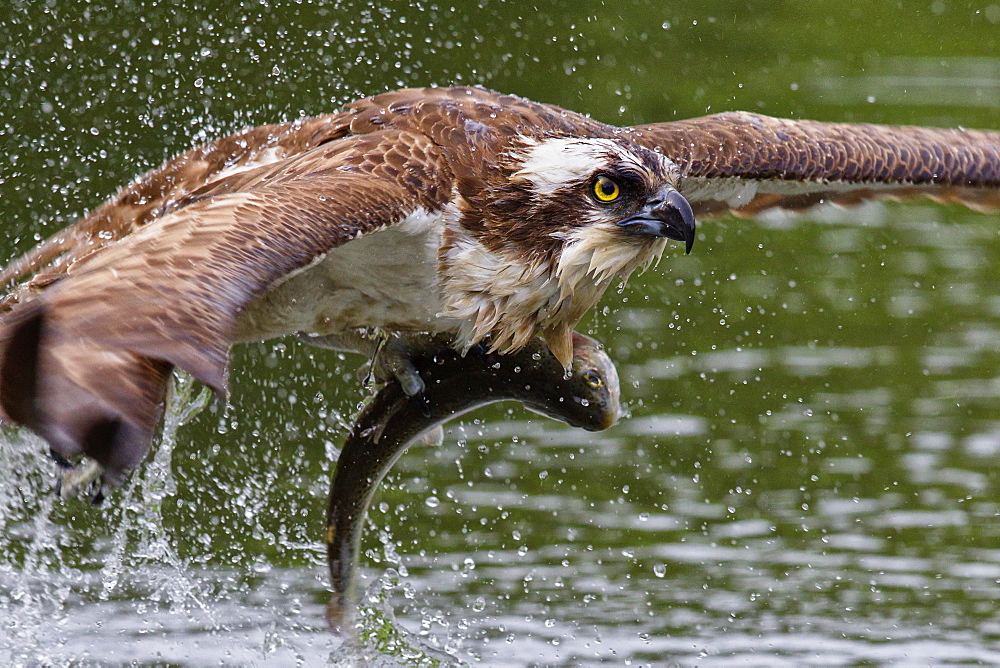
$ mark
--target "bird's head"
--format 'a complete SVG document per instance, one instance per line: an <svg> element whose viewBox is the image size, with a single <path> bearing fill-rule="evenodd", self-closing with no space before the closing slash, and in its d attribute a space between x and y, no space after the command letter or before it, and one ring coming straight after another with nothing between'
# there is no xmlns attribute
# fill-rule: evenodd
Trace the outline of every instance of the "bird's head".
<svg viewBox="0 0 1000 668"><path fill-rule="evenodd" d="M503 351L520 349L531 336L542 334L555 356L566 366L572 358L572 331L587 310L597 303L608 286L658 259L670 239L679 240L689 252L695 236L695 221L691 207L678 191L679 171L668 158L621 138L553 137L521 137L485 187L464 187L462 194L470 202L461 223L469 235L467 245L457 244L452 263L464 269L450 272L456 295L451 313L463 316L469 324L462 337L468 344L490 333L494 348Z"/></svg>
<svg viewBox="0 0 1000 668"><path fill-rule="evenodd" d="M639 247L654 244L661 252L666 238L682 241L688 254L694 242L695 222L692 208L676 189L680 176L676 166L664 156L623 139L564 137L552 137L539 140L526 140L524 149L517 153L516 167L509 175L510 190L522 193L519 204L523 211L512 226L526 226L563 242L579 240L589 235L598 234L605 245L620 246L625 256Z"/></svg>
<svg viewBox="0 0 1000 668"><path fill-rule="evenodd" d="M675 165L664 156L622 139L586 138L548 138L526 149L520 170L513 173L512 178L526 183L538 212L537 217L545 220L549 236L559 242L554 264L560 299L548 322L542 326L541 332L558 358L570 359L571 351L571 332L585 312L599 301L607 287L616 280L625 280L634 270L645 267L659 259L669 238L682 242L689 253L695 238L695 221L692 208L678 191L679 173Z"/></svg>

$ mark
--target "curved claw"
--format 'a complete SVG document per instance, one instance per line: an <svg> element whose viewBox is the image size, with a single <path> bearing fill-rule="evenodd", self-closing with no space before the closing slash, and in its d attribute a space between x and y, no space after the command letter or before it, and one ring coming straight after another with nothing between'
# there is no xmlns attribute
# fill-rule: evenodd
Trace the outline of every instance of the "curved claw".
<svg viewBox="0 0 1000 668"><path fill-rule="evenodd" d="M59 470L56 485L56 493L63 500L86 493L93 505L99 505L103 502L109 487L103 479L104 468L96 461L88 458L78 465L66 465L65 460L57 461L57 466Z"/></svg>
<svg viewBox="0 0 1000 668"><path fill-rule="evenodd" d="M432 414L432 410L430 404L423 391L422 387L420 392L411 396L411 400L415 403L422 417L426 418L430 418Z"/></svg>
<svg viewBox="0 0 1000 668"><path fill-rule="evenodd" d="M425 386L423 379L412 365L405 366L407 367L393 369L393 375L399 383L404 393L412 397L423 397Z"/></svg>
<svg viewBox="0 0 1000 668"><path fill-rule="evenodd" d="M387 337L379 347L373 358L372 367L376 379L383 382L392 379L396 379L406 396L415 397L422 394L425 389L425 385L413 361L413 354L420 348L419 344L399 335L393 334Z"/></svg>

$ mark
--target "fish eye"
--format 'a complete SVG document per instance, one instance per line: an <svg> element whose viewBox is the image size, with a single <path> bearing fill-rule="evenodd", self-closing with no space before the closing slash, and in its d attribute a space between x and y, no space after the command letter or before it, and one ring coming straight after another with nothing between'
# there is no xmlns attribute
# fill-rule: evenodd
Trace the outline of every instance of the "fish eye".
<svg viewBox="0 0 1000 668"><path fill-rule="evenodd" d="M595 180L593 189L596 199L603 203L608 203L616 200L620 194L620 187L613 179L603 175L599 175Z"/></svg>
<svg viewBox="0 0 1000 668"><path fill-rule="evenodd" d="M603 381L600 375L596 371L588 370L582 376L584 381L590 388L597 389L603 386Z"/></svg>

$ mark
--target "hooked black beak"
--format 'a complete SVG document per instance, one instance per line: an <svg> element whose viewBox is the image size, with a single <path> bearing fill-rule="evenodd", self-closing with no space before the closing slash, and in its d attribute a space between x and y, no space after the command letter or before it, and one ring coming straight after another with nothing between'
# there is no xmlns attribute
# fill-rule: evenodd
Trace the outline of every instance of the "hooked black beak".
<svg viewBox="0 0 1000 668"><path fill-rule="evenodd" d="M638 213L617 223L621 227L628 232L639 235L668 238L684 242L686 253L690 253L695 239L696 224L693 211L689 203L676 189L667 188L656 198L647 203Z"/></svg>

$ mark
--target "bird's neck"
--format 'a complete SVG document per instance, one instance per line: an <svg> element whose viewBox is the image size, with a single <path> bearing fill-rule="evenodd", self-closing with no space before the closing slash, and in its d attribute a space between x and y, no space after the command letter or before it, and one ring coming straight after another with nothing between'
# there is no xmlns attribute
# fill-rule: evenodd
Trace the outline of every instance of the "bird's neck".
<svg viewBox="0 0 1000 668"><path fill-rule="evenodd" d="M489 335L492 349L502 352L517 351L536 335L543 336L558 359L567 363L572 355L572 331L584 314L599 301L605 290L614 282L625 278L638 267L647 265L658 258L665 245L662 240L649 244L621 243L621 234L613 235L592 227L579 229L588 231L566 234L559 253L530 256L515 249L489 248L473 233L456 224L448 224L445 231L440 270L443 299L442 316L458 322L458 346L466 350Z"/></svg>

